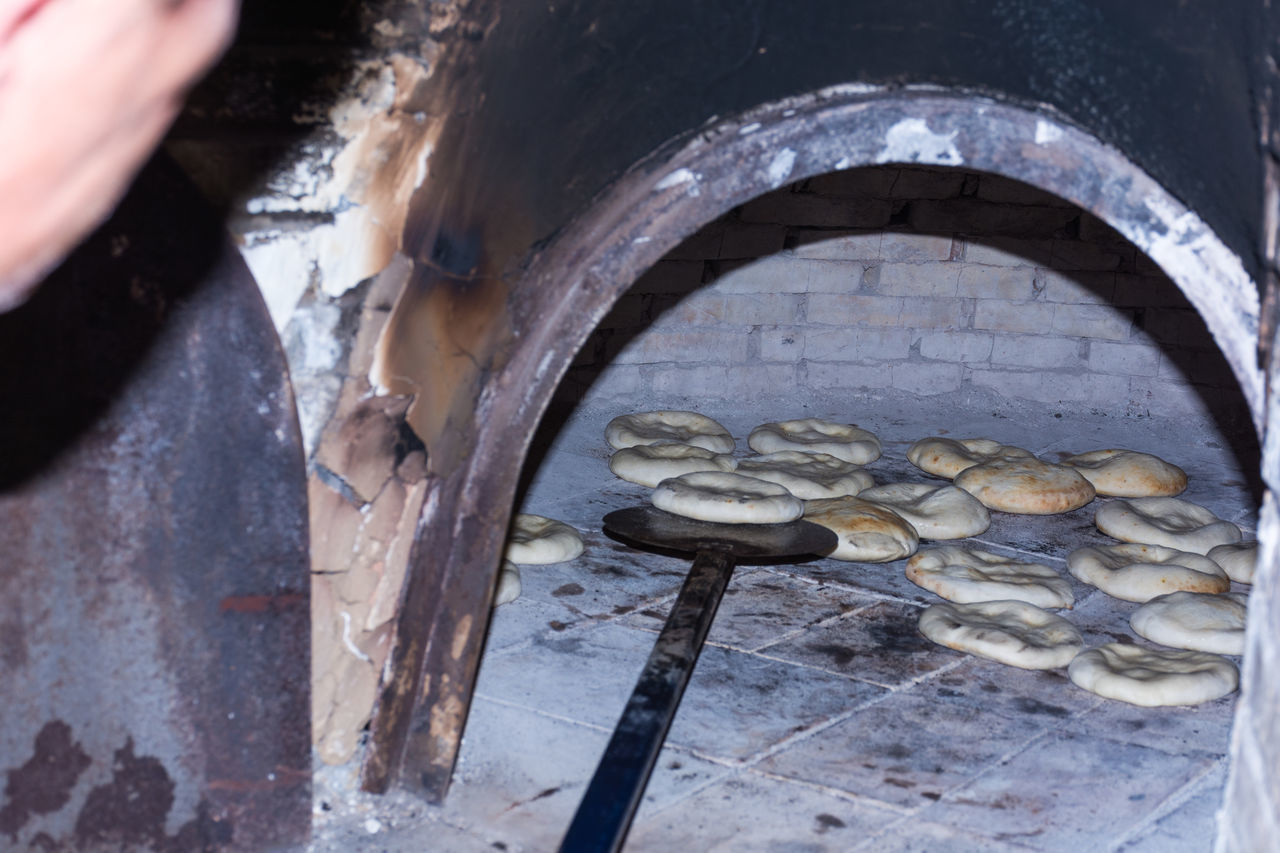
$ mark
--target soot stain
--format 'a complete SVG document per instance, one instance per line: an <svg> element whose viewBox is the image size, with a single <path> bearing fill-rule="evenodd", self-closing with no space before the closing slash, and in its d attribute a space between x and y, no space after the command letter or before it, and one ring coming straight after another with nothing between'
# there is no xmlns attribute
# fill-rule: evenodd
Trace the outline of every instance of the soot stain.
<svg viewBox="0 0 1280 853"><path fill-rule="evenodd" d="M832 829L839 829L846 828L847 824L839 818L827 813L820 813L815 816L818 827L817 831L819 834L824 833Z"/></svg>
<svg viewBox="0 0 1280 853"><path fill-rule="evenodd" d="M899 759L907 758L912 755L912 751L906 746L900 743L896 743L888 746L885 750L885 754L892 758Z"/></svg>
<svg viewBox="0 0 1280 853"><path fill-rule="evenodd" d="M567 583L552 591L553 597L560 597L575 596L583 594L585 590L580 584L574 583Z"/></svg>
<svg viewBox="0 0 1280 853"><path fill-rule="evenodd" d="M33 755L24 765L9 771L4 793L6 800L0 811L0 832L8 833L15 842L19 830L32 816L53 813L65 806L78 779L92 761L79 744L73 741L71 727L61 719L47 722L35 737Z"/></svg>
<svg viewBox="0 0 1280 853"><path fill-rule="evenodd" d="M809 647L816 652L830 657L836 666L843 666L849 663L857 656L857 652L850 648L844 646L833 644L811 644Z"/></svg>
<svg viewBox="0 0 1280 853"><path fill-rule="evenodd" d="M617 615L619 616L628 614L635 610L635 606L625 605L617 605L612 610L613 615Z"/></svg>
<svg viewBox="0 0 1280 853"><path fill-rule="evenodd" d="M1021 697L1016 700L1017 708L1026 713L1047 715L1059 718L1064 718L1070 716L1070 711L1063 707L1047 703L1028 697Z"/></svg>

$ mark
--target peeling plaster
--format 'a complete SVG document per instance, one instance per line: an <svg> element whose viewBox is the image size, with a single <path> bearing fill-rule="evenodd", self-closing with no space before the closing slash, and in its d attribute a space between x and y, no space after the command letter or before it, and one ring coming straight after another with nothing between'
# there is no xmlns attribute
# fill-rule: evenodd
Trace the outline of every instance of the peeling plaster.
<svg viewBox="0 0 1280 853"><path fill-rule="evenodd" d="M918 162L952 166L963 165L964 159L955 146L956 131L944 134L937 134L930 130L925 120L920 118L902 119L885 133L884 146L872 161L877 164Z"/></svg>

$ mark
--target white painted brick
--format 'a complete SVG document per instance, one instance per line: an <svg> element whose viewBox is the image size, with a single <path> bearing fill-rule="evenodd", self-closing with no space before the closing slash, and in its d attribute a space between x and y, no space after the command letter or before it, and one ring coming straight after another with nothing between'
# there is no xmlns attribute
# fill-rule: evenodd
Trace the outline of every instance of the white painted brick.
<svg viewBox="0 0 1280 853"><path fill-rule="evenodd" d="M1048 302L1074 304L1111 304L1114 290L1114 273L1082 272L1063 272L1044 268L1036 270L1036 288L1041 292L1041 299Z"/></svg>
<svg viewBox="0 0 1280 853"><path fill-rule="evenodd" d="M963 371L959 365L939 362L897 362L892 365L892 386L896 389L919 395L930 395L955 391L960 387Z"/></svg>
<svg viewBox="0 0 1280 853"><path fill-rule="evenodd" d="M1222 356L1216 353L1190 351L1179 349L1171 351L1162 351L1158 373L1159 378L1219 388L1238 388L1238 381L1230 367Z"/></svg>
<svg viewBox="0 0 1280 853"><path fill-rule="evenodd" d="M1130 245L1113 246L1075 240L1054 240L1050 265L1058 269L1079 270L1115 270L1125 266L1132 267L1134 249Z"/></svg>
<svg viewBox="0 0 1280 853"><path fill-rule="evenodd" d="M659 319L663 326L676 325L707 326L717 325L750 326L795 323L800 316L802 296L792 293L745 293L727 294L711 291L700 291L681 301L673 310L666 313Z"/></svg>
<svg viewBox="0 0 1280 853"><path fill-rule="evenodd" d="M846 234L839 236L826 236L828 232L799 231L793 234L798 244L791 250L794 257L821 260L859 260L872 261L880 259L880 244L884 231L877 230L863 233Z"/></svg>
<svg viewBox="0 0 1280 853"><path fill-rule="evenodd" d="M748 337L746 330L735 332L715 330L651 329L630 341L614 358L615 363L628 364L648 364L670 362L718 363L722 364L742 361L747 357Z"/></svg>
<svg viewBox="0 0 1280 853"><path fill-rule="evenodd" d="M1000 335L995 338L991 353L992 366L1000 365L1057 369L1080 367L1085 362L1081 356L1082 343L1078 340L1040 335Z"/></svg>
<svg viewBox="0 0 1280 853"><path fill-rule="evenodd" d="M758 395L775 396L787 389L795 388L798 384L797 375L799 368L798 361L784 364L765 364L755 363L732 365L726 368L725 385L718 395L723 398L733 400L745 395Z"/></svg>
<svg viewBox="0 0 1280 853"><path fill-rule="evenodd" d="M1142 325L1143 330L1155 340L1198 349L1215 349L1216 345L1209 333L1202 318L1194 309L1164 308L1155 308L1144 311Z"/></svg>
<svg viewBox="0 0 1280 853"><path fill-rule="evenodd" d="M598 326L602 329L628 329L641 328L649 324L653 316L651 310L655 297L648 294L639 294L633 290L625 293L611 308Z"/></svg>
<svg viewBox="0 0 1280 853"><path fill-rule="evenodd" d="M882 263L874 275L873 289L878 293L889 296L922 296L941 297L954 296L957 291L961 264L946 262L931 262L927 263ZM869 270L867 282L871 283L873 275Z"/></svg>
<svg viewBox="0 0 1280 853"><path fill-rule="evenodd" d="M899 325L903 308L903 298L887 297L858 293L845 294L829 293L811 293L806 315L809 322L817 324L860 325Z"/></svg>
<svg viewBox="0 0 1280 853"><path fill-rule="evenodd" d="M1039 333L1047 332L1052 326L1055 306L1038 302L1020 302L990 299L979 299L976 303L973 325L975 329L1010 332Z"/></svg>
<svg viewBox="0 0 1280 853"><path fill-rule="evenodd" d="M952 239L950 235L921 234L910 232L885 231L879 245L880 257L885 260L895 261L946 261L951 257Z"/></svg>
<svg viewBox="0 0 1280 853"><path fill-rule="evenodd" d="M651 369L651 380L653 393L661 398L674 399L689 397L722 399L733 395L727 386L727 372L725 366L711 365L700 365L692 367L664 366Z"/></svg>
<svg viewBox="0 0 1280 853"><path fill-rule="evenodd" d="M637 365L613 363L600 372L593 369L575 369L570 371L564 381L571 387L576 387L580 398L585 391L587 397L594 400L643 399L648 395L648 384L642 368Z"/></svg>
<svg viewBox="0 0 1280 853"><path fill-rule="evenodd" d="M1089 345L1088 369L1095 372L1131 376L1153 376L1158 372L1160 360L1160 351L1156 348L1140 344L1091 341Z"/></svg>
<svg viewBox="0 0 1280 853"><path fill-rule="evenodd" d="M966 240L964 256L967 263L1014 267L1047 265L1051 256L1051 242L1013 238L995 237L970 238Z"/></svg>
<svg viewBox="0 0 1280 853"><path fill-rule="evenodd" d="M725 228L716 258L727 259L758 258L773 254L783 249L787 233L786 227L781 225L748 223L730 221L725 223Z"/></svg>
<svg viewBox="0 0 1280 853"><path fill-rule="evenodd" d="M807 362L802 366L804 387L820 391L841 390L856 390L874 388L888 388L891 384L891 368L887 365L862 365L832 362Z"/></svg>
<svg viewBox="0 0 1280 853"><path fill-rule="evenodd" d="M799 359L803 354L806 334L812 334L818 331L807 327L791 326L762 327L756 334L759 345L759 357L765 361L791 363Z"/></svg>
<svg viewBox="0 0 1280 853"><path fill-rule="evenodd" d="M912 336L907 330L895 328L846 327L825 329L810 329L805 333L803 355L809 361L875 361L905 359L909 354Z"/></svg>
<svg viewBox="0 0 1280 853"><path fill-rule="evenodd" d="M864 275L865 266L861 263L849 261L803 260L796 260L792 262L803 266L805 286L808 291L814 293L846 293L860 288Z"/></svg>
<svg viewBox="0 0 1280 853"><path fill-rule="evenodd" d="M1049 403L1078 402L1085 400L1085 389L1077 374L1051 373L1046 371L986 370L974 369L970 376L972 384L991 389L1001 396Z"/></svg>
<svg viewBox="0 0 1280 853"><path fill-rule="evenodd" d="M665 259L658 262L641 276L632 286L628 292L634 294L657 294L684 293L699 287L703 278L704 265L703 261L682 261Z"/></svg>
<svg viewBox="0 0 1280 853"><path fill-rule="evenodd" d="M1035 271L1033 267L1012 267L992 266L967 263L961 265L957 294L961 296L1010 300L1030 300L1033 295Z"/></svg>
<svg viewBox="0 0 1280 853"><path fill-rule="evenodd" d="M1129 313L1104 305L1075 305L1059 304L1054 306L1053 331L1059 334L1070 335L1108 340L1124 340L1128 337L1132 319Z"/></svg>
<svg viewBox="0 0 1280 853"><path fill-rule="evenodd" d="M1217 395L1180 381L1171 381L1148 377L1130 377L1129 382L1129 395L1131 410L1134 414L1148 414L1167 417L1190 416L1200 419L1212 418Z"/></svg>
<svg viewBox="0 0 1280 853"><path fill-rule="evenodd" d="M940 298L926 299L904 298L899 316L902 327L914 329L961 329L970 328L973 300Z"/></svg>
<svg viewBox="0 0 1280 853"><path fill-rule="evenodd" d="M807 287L807 272L803 263L785 255L774 255L737 266L724 264L721 268L725 271L709 285L710 289L722 293L803 293Z"/></svg>
<svg viewBox="0 0 1280 853"><path fill-rule="evenodd" d="M931 332L923 335L920 340L920 354L925 358L964 363L982 362L987 360L992 356L993 338L991 334L958 332Z"/></svg>

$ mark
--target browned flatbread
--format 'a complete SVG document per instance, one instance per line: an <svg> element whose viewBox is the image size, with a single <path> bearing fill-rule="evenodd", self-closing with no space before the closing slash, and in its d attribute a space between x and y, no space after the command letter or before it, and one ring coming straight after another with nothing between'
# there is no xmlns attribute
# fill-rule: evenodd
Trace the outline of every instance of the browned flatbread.
<svg viewBox="0 0 1280 853"><path fill-rule="evenodd" d="M1006 458L969 468L957 475L954 481L956 486L969 492L988 508L1011 513L1046 515L1071 511L1089 503L1096 495L1094 487L1074 469L1049 463L1033 458Z"/></svg>
<svg viewBox="0 0 1280 853"><path fill-rule="evenodd" d="M1074 468L1093 484L1099 495L1121 497L1172 497L1184 492L1187 485L1187 475L1182 469L1151 454L1122 449L1105 449L1074 455L1063 459L1061 464Z"/></svg>

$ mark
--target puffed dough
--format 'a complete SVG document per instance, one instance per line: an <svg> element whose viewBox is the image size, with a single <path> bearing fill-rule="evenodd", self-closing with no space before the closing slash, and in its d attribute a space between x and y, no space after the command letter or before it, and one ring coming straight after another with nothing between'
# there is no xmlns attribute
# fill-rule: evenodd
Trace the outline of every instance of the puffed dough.
<svg viewBox="0 0 1280 853"><path fill-rule="evenodd" d="M1225 696L1238 688L1239 673L1234 663L1222 656L1200 652L1146 648L1132 644L1110 643L1082 653L1068 665L1068 676L1077 686L1101 696L1145 707L1200 704Z"/></svg>
<svg viewBox="0 0 1280 853"><path fill-rule="evenodd" d="M739 460L736 469L739 473L782 485L798 498L808 500L856 495L873 485L872 476L857 465L827 454L785 450Z"/></svg>
<svg viewBox="0 0 1280 853"><path fill-rule="evenodd" d="M1237 543L1242 539L1241 531L1235 524L1218 518L1208 509L1181 499L1154 497L1110 501L1100 507L1095 516L1095 524L1101 532L1125 542L1159 545L1204 556L1217 545Z"/></svg>
<svg viewBox="0 0 1280 853"><path fill-rule="evenodd" d="M513 522L505 554L506 559L516 564L535 565L556 563L574 559L582 553L584 545L581 535L572 527L562 522L538 515L528 514L517 514Z"/></svg>
<svg viewBox="0 0 1280 853"><path fill-rule="evenodd" d="M1074 469L1032 458L1006 458L970 467L955 477L954 485L970 493L988 508L1011 513L1045 515L1067 512L1083 506L1093 500L1096 493L1094 487Z"/></svg>
<svg viewBox="0 0 1280 853"><path fill-rule="evenodd" d="M616 451L610 458L609 466L611 471L622 479L652 488L657 486L662 480L700 471L734 471L737 463L732 456L716 453L701 447L686 444L668 443L649 445L637 445Z"/></svg>
<svg viewBox="0 0 1280 853"><path fill-rule="evenodd" d="M722 523L780 523L795 520L804 513L804 504L783 486L739 474L726 472L696 472L661 481L651 496L651 503L659 509L689 518Z"/></svg>
<svg viewBox="0 0 1280 853"><path fill-rule="evenodd" d="M825 555L838 560L854 562L888 562L906 557L915 552L919 541L918 535L909 523L892 511L855 496L805 502L804 515L807 520L828 528L838 535L838 543L834 551Z"/></svg>
<svg viewBox="0 0 1280 853"><path fill-rule="evenodd" d="M859 493L860 497L891 509L911 523L921 538L935 540L961 539L977 535L987 530L990 524L990 513L976 498L958 487L924 483L892 483L872 487Z"/></svg>
<svg viewBox="0 0 1280 853"><path fill-rule="evenodd" d="M517 565L508 560L504 559L501 565L499 579L492 606L495 607L509 603L519 597L522 589L519 569Z"/></svg>
<svg viewBox="0 0 1280 853"><path fill-rule="evenodd" d="M1105 449L1074 455L1061 460L1061 464L1074 468L1092 483L1099 495L1122 497L1174 496L1183 492L1187 485L1187 476L1182 469L1150 454L1124 449Z"/></svg>
<svg viewBox="0 0 1280 853"><path fill-rule="evenodd" d="M824 453L857 465L865 465L879 458L881 454L881 446L877 437L868 431L851 424L842 424L815 418L809 418L762 424L751 431L748 437L748 446L758 453L766 454L786 450L792 450L814 453Z"/></svg>
<svg viewBox="0 0 1280 853"><path fill-rule="evenodd" d="M907 451L907 460L925 472L937 476L952 479L965 470L976 465L1003 459L1020 458L1033 458L1033 454L1019 447L1004 445L994 440L982 438L956 439L941 437L931 437L917 440Z"/></svg>
<svg viewBox="0 0 1280 853"><path fill-rule="evenodd" d="M668 441L701 447L716 453L731 453L735 446L734 439L724 427L709 417L694 412L675 410L659 410L642 413L623 415L613 418L605 427L605 438L614 449L622 449L638 445L648 445Z"/></svg>
<svg viewBox="0 0 1280 853"><path fill-rule="evenodd" d="M1094 546L1077 549L1068 555L1067 566L1073 576L1102 590L1113 597L1132 602L1146 602L1158 596L1177 591L1219 593L1229 591L1230 581L1220 567L1205 556L1156 545L1127 544L1106 546Z"/></svg>
<svg viewBox="0 0 1280 853"><path fill-rule="evenodd" d="M1022 601L1043 608L1071 608L1075 602L1070 584L1053 569L1041 564L1024 562L983 550L956 546L942 546L921 551L909 560L904 574L911 582L948 600L960 603L1006 600Z"/></svg>
<svg viewBox="0 0 1280 853"><path fill-rule="evenodd" d="M1220 545L1209 550L1207 556L1221 567L1232 581L1252 585L1258 553L1258 541L1247 541Z"/></svg>
<svg viewBox="0 0 1280 853"><path fill-rule="evenodd" d="M1068 665L1083 648L1083 640L1079 631L1066 619L1023 601L1001 600L962 604L940 603L931 605L922 612L918 626L921 633L934 642L953 649L992 659L1005 664L1025 669L1052 669Z"/></svg>
<svg viewBox="0 0 1280 853"><path fill-rule="evenodd" d="M1210 594L1175 592L1154 598L1135 611L1130 617L1130 625L1137 634L1153 642L1172 647L1228 655L1244 655L1247 595L1238 593Z"/></svg>

